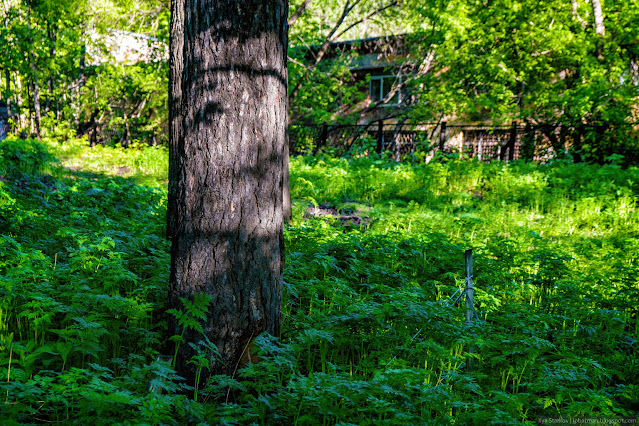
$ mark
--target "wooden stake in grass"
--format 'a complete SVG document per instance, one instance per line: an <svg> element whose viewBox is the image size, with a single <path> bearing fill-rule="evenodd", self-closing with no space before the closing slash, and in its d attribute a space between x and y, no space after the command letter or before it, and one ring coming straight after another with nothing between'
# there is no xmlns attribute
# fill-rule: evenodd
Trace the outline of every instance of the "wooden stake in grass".
<svg viewBox="0 0 639 426"><path fill-rule="evenodd" d="M465 251L465 258L466 280L466 320L469 324L472 320L474 312L474 308L473 304L474 300L473 277L473 260L472 249L470 249Z"/></svg>
<svg viewBox="0 0 639 426"><path fill-rule="evenodd" d="M472 249L470 249L465 251L466 286L465 290L466 294L466 320L470 329L472 323L474 312L474 300L473 277L473 260ZM470 371L472 367L472 357L467 358L467 369ZM469 348L469 352L473 353L472 352L472 348Z"/></svg>

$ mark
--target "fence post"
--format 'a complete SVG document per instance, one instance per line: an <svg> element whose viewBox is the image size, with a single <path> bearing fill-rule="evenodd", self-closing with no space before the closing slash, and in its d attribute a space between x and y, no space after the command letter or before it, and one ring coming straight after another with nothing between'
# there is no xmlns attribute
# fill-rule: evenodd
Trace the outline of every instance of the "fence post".
<svg viewBox="0 0 639 426"><path fill-rule="evenodd" d="M320 138L320 142L319 146L321 147L325 145L328 137L328 126L325 124L323 124L321 129Z"/></svg>
<svg viewBox="0 0 639 426"><path fill-rule="evenodd" d="M9 120L9 110L6 104L0 103L0 142L6 138L9 131L8 118Z"/></svg>
<svg viewBox="0 0 639 426"><path fill-rule="evenodd" d="M447 125L446 121L442 121L441 124L440 132L440 136L439 147L440 151L442 151L444 150L446 131Z"/></svg>
<svg viewBox="0 0 639 426"><path fill-rule="evenodd" d="M322 124L318 137L318 140L315 147L314 146L313 155L316 155L320 148L324 146L326 143L328 136L328 127L326 124Z"/></svg>
<svg viewBox="0 0 639 426"><path fill-rule="evenodd" d="M509 144L510 145L509 149L508 158L509 162L513 161L517 135L517 120L513 121L513 127L512 127L510 139Z"/></svg>
<svg viewBox="0 0 639 426"><path fill-rule="evenodd" d="M473 277L473 260L472 249L465 250L466 289L466 320L469 326L472 324L473 316L475 315L474 308L474 300ZM472 356L467 359L467 369L470 371L472 368L473 360ZM472 348L469 348L469 352L473 353L472 352Z"/></svg>
<svg viewBox="0 0 639 426"><path fill-rule="evenodd" d="M520 158L526 161L533 161L535 157L535 153L536 149L535 145L536 133L536 129L533 129L532 124L527 119L522 137L522 143L520 149Z"/></svg>
<svg viewBox="0 0 639 426"><path fill-rule="evenodd" d="M383 122L381 119L379 122L378 120L377 139L376 153L381 154L383 151Z"/></svg>

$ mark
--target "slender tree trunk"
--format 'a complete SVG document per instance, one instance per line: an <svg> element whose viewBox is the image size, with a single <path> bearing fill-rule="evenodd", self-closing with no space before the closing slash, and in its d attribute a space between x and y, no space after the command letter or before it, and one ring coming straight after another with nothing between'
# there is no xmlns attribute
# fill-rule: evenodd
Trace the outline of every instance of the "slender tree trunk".
<svg viewBox="0 0 639 426"><path fill-rule="evenodd" d="M593 11L594 18L595 22L595 33L603 37L605 36L605 32L604 19L600 0L591 0Z"/></svg>
<svg viewBox="0 0 639 426"><path fill-rule="evenodd" d="M128 115L126 111L126 103L123 107L123 114L125 127L124 134L120 142L122 147L127 148L129 147L131 139L129 122L129 118Z"/></svg>
<svg viewBox="0 0 639 426"><path fill-rule="evenodd" d="M41 116L40 101L40 92L37 73L33 52L31 52L30 56L32 76L33 100L33 104L35 123L35 131L38 138L41 138L40 131Z"/></svg>
<svg viewBox="0 0 639 426"><path fill-rule="evenodd" d="M9 69L5 69L5 80L7 96L6 101L8 118L10 119L12 118L11 97L11 87L10 80L11 82L11 77Z"/></svg>
<svg viewBox="0 0 639 426"><path fill-rule="evenodd" d="M29 111L28 124L30 132L31 133L33 133L35 128L33 116L33 107L32 98L33 88L33 84L34 83L30 82L27 85L27 96Z"/></svg>
<svg viewBox="0 0 639 426"><path fill-rule="evenodd" d="M84 82L84 78L86 55L86 44L83 42L80 52L79 67L77 83L77 92L75 98L75 107L73 109L75 116L75 128L79 130L80 122L80 98L82 93L82 89Z"/></svg>
<svg viewBox="0 0 639 426"><path fill-rule="evenodd" d="M41 120L40 101L40 90L38 80L38 75L33 50L29 54L29 59L31 70L31 80L30 84L31 92L30 97L32 96L34 118L35 132L39 140L40 137L40 124ZM30 43L33 44L33 35L31 26L28 23L27 26Z"/></svg>
<svg viewBox="0 0 639 426"><path fill-rule="evenodd" d="M85 63L86 61L86 44L83 43L81 47L80 53L79 66L78 78L77 82L78 92L78 96L82 95L81 94L81 91L84 84Z"/></svg>
<svg viewBox="0 0 639 426"><path fill-rule="evenodd" d="M197 369L187 362L197 353L188 342L196 345L206 337L218 348L221 360L205 349L204 354L211 362L210 374L234 374L255 338L264 331L278 337L280 332L283 258L282 177L287 125L287 0L172 0L170 87L170 135L168 235L172 239L169 308L184 309L180 298L192 300L197 293L207 293L213 300L203 324L203 336L190 329L186 331L176 361L176 370L193 385ZM184 331L176 320L169 321L169 333L180 335Z"/></svg>
<svg viewBox="0 0 639 426"><path fill-rule="evenodd" d="M633 57L630 61L630 65L629 70L630 81L635 85L639 85L639 63L637 59L638 58Z"/></svg>
<svg viewBox="0 0 639 426"><path fill-rule="evenodd" d="M28 126L29 121L30 117L26 116L24 112L23 105L22 93L23 87L22 80L20 75L17 71L14 75L15 101L15 106L14 108L18 123L18 128L24 128ZM30 101L27 102L29 109L30 107ZM27 89L28 91L28 84ZM30 97L27 98L30 99Z"/></svg>
<svg viewBox="0 0 639 426"><path fill-rule="evenodd" d="M286 135L286 139L284 147L283 160L283 218L284 222L288 223L292 218L292 206L290 188L290 167L289 156L290 152L289 137L288 129Z"/></svg>
<svg viewBox="0 0 639 426"><path fill-rule="evenodd" d="M586 28L587 22L579 15L578 10L578 4L577 0L572 0L572 8L571 10L572 14L577 20L580 24L583 30Z"/></svg>
<svg viewBox="0 0 639 426"><path fill-rule="evenodd" d="M5 139L8 132L8 124L9 112L8 108L9 104L8 100L9 98L8 93L9 93L7 88L7 94L6 99L3 95L0 99L0 141Z"/></svg>
<svg viewBox="0 0 639 426"><path fill-rule="evenodd" d="M55 60L56 50L57 32L55 26L48 22L47 23L47 33L49 40L49 51L51 64L53 64ZM46 100L45 109L45 114L49 113L51 106L51 101L54 97L55 84L54 79L54 75L51 71L47 82L48 90L48 95Z"/></svg>

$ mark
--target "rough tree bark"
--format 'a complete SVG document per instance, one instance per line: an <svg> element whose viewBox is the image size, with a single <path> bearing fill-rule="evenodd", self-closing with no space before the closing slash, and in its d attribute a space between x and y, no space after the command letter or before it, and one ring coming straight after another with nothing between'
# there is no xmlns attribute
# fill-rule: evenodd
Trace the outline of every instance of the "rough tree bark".
<svg viewBox="0 0 639 426"><path fill-rule="evenodd" d="M195 293L208 293L213 299L203 326L204 334L219 349L221 360L207 353L211 364L210 374L234 374L243 355L257 336L265 331L275 336L280 335L283 258L283 221L282 217L283 167L287 125L287 0L172 0L169 106L169 194L167 232L172 241L169 308L183 309L180 298L192 299ZM176 361L176 370L193 384L196 368L187 362L195 353L188 343L182 343ZM197 343L203 337L189 330L184 334L185 342ZM169 319L169 333L180 335L182 331L176 321Z"/></svg>

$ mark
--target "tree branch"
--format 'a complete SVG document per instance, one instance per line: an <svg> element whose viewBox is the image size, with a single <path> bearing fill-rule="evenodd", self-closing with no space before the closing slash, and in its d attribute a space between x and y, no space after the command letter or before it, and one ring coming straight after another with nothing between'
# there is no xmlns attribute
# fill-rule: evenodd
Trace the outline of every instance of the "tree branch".
<svg viewBox="0 0 639 426"><path fill-rule="evenodd" d="M377 107L390 101L398 92L404 88L411 82L431 71L434 60L435 53L431 45L431 49L426 55L418 67L417 72L413 74L400 83L398 84L394 84L390 92L382 99L370 105L361 111L361 115L371 111ZM403 72L401 67L398 73L398 77Z"/></svg>
<svg viewBox="0 0 639 426"><path fill-rule="evenodd" d="M309 66L291 92L290 99L295 99L301 87L302 83L310 74L318 64L319 64L326 53L333 39L332 37L342 24L347 16L352 10L361 0L356 0L351 7L350 4L350 0L347 0L345 4L341 15L337 22L327 36L322 44L318 53L315 57L314 63Z"/></svg>
<svg viewBox="0 0 639 426"><path fill-rule="evenodd" d="M353 27L366 21L384 10L397 5L399 1L394 1L385 6L380 7L363 18L348 26L347 28L335 35L344 22L346 18L361 1L362 0L356 0L353 2L347 0L344 6L342 13L340 17L329 33L320 47L318 54L315 57L314 63L309 66L291 92L290 97L291 101L296 98L303 82L317 66L321 61L325 55L331 43L340 37Z"/></svg>
<svg viewBox="0 0 639 426"><path fill-rule="evenodd" d="M289 30L294 24L301 15L303 14L310 3L311 0L304 0L304 1L297 9L289 19L288 22Z"/></svg>
<svg viewBox="0 0 639 426"><path fill-rule="evenodd" d="M374 16L389 8L397 5L399 1L394 1L385 6L381 7L371 13L365 17L355 22L339 33L335 38L339 38L349 30L358 25L370 19Z"/></svg>

